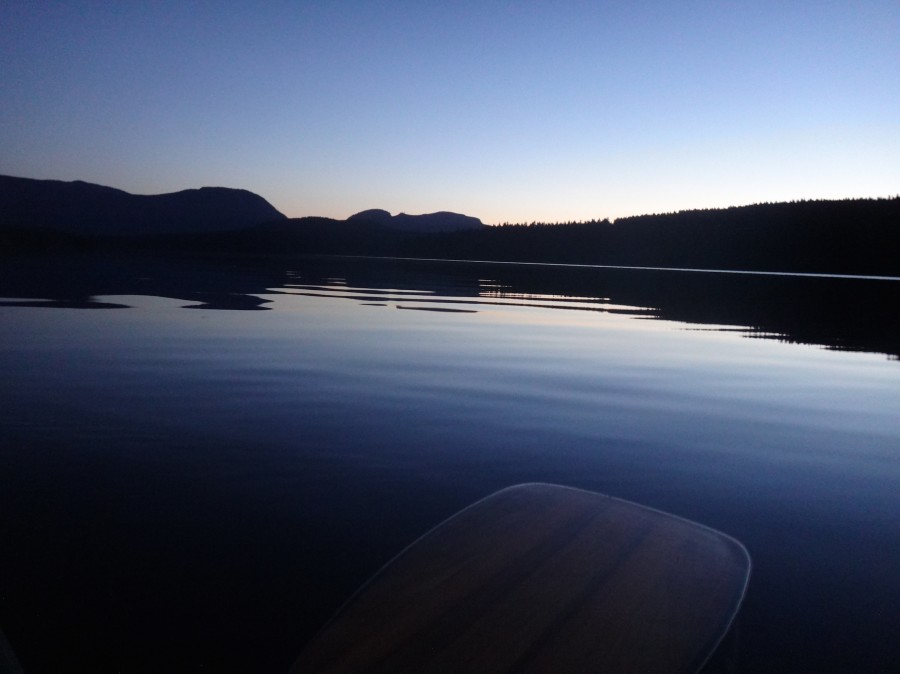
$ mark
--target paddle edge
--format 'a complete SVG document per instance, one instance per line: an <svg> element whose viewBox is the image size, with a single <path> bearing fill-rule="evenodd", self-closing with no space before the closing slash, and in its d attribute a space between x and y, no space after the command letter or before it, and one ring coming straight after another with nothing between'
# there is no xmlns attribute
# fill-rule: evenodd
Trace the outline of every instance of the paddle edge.
<svg viewBox="0 0 900 674"><path fill-rule="evenodd" d="M530 482L512 485L490 493L454 513L429 529L403 548L386 562L348 597L308 642L304 646L304 650L330 628L343 612L351 606L355 600L380 578L385 571L410 550L427 539L444 526L487 501L511 491L526 490L537 488L577 492L622 503L627 506L652 513L710 533L723 540L744 563L746 570L740 590L735 596L734 609L723 622L717 638L711 642L704 658L699 662L695 671L700 672L706 665L715 653L733 625L745 597L752 569L752 562L749 552L741 542L731 536L711 527L671 513L648 506L598 492L571 486L539 482ZM303 649L291 667L288 674L294 674L303 656Z"/></svg>

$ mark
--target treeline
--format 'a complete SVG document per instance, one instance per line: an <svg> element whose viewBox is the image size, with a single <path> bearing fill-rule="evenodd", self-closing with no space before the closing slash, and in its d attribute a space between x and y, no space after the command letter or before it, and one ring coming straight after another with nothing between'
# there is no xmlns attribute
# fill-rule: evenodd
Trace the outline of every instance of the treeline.
<svg viewBox="0 0 900 674"><path fill-rule="evenodd" d="M610 224L608 219L598 220L593 218L592 220L578 221L569 221L545 222L533 221L529 223L514 223L504 222L498 225L498 227L548 227L582 225Z"/></svg>
<svg viewBox="0 0 900 674"><path fill-rule="evenodd" d="M563 225L532 224L491 227L478 231L434 235L414 242L409 251L421 256L518 261L633 266L884 275L900 276L900 196L888 199L865 199L764 204L723 209L698 210L623 218L611 223L605 220Z"/></svg>
<svg viewBox="0 0 900 674"><path fill-rule="evenodd" d="M433 233L403 231L361 218L338 220L317 217L277 220L264 225L229 232L108 238L58 236L36 230L0 233L0 245L37 245L46 240L61 246L126 246L142 249L263 255L325 254L558 263L597 265L900 276L900 197L891 198L756 204L750 206L690 211L563 224L507 224L460 231Z"/></svg>

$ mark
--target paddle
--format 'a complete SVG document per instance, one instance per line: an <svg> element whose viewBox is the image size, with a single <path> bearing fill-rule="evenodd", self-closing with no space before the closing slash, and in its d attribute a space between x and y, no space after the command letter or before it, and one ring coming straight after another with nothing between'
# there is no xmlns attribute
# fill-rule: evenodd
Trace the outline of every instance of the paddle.
<svg viewBox="0 0 900 674"><path fill-rule="evenodd" d="M0 630L0 674L23 674L23 671L4 634Z"/></svg>
<svg viewBox="0 0 900 674"><path fill-rule="evenodd" d="M750 558L742 545L726 535L681 518L607 496L555 485L527 484L504 489L464 509L409 546L365 584L313 640L292 667L291 673L386 672L693 672L702 667L728 629L742 601L750 570Z"/></svg>

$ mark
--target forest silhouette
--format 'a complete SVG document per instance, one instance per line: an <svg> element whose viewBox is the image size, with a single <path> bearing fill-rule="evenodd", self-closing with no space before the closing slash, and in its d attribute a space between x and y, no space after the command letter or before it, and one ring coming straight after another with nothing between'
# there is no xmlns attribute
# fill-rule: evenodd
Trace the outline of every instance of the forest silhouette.
<svg viewBox="0 0 900 674"><path fill-rule="evenodd" d="M259 196L243 190L208 188L146 197L83 182L41 181L0 176L0 249L41 248L124 248L162 252L177 251L271 255L324 254L645 267L900 276L900 198L799 201L637 216L581 222L484 225L477 218L445 212L413 216L372 209L342 220L320 217L286 218Z"/></svg>
<svg viewBox="0 0 900 674"><path fill-rule="evenodd" d="M418 255L455 258L623 266L877 275L900 275L900 197L876 200L812 201L777 203L621 218L612 223L606 220L579 223L508 225L476 231L437 235L412 243L410 249Z"/></svg>
<svg viewBox="0 0 900 674"><path fill-rule="evenodd" d="M779 203L629 217L620 219L558 224L538 223L491 226L457 231L419 233L389 229L380 224L359 219L343 221L320 218L291 219L223 235L183 238L177 244L202 250L238 250L265 253L278 252L520 262L807 273L900 276L900 196L888 199L868 199ZM177 242L159 241L163 245Z"/></svg>

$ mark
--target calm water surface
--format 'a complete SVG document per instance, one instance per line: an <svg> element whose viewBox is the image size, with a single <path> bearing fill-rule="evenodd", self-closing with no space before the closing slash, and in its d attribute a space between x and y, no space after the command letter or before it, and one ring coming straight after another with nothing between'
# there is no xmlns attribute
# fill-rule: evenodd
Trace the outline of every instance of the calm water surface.
<svg viewBox="0 0 900 674"><path fill-rule="evenodd" d="M694 519L739 538L752 554L754 570L743 611L720 663L731 671L896 671L900 666L900 365L900 281L359 260L299 260L274 263L15 257L0 272L0 419L0 624L28 672L285 672L305 642L354 589L411 540L460 508L499 488L526 481L555 482L607 493Z"/></svg>

